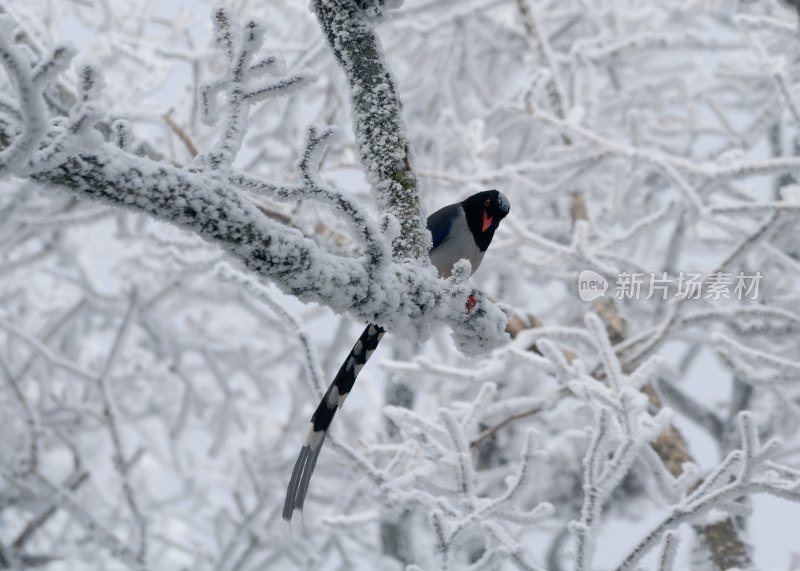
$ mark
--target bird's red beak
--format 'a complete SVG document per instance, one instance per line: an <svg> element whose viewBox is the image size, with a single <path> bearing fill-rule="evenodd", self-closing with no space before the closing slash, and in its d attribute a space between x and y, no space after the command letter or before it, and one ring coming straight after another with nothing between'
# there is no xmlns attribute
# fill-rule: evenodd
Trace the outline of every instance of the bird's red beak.
<svg viewBox="0 0 800 571"><path fill-rule="evenodd" d="M483 214L482 225L482 231L486 231L492 223L493 219L492 217L487 216L486 211L485 210Z"/></svg>

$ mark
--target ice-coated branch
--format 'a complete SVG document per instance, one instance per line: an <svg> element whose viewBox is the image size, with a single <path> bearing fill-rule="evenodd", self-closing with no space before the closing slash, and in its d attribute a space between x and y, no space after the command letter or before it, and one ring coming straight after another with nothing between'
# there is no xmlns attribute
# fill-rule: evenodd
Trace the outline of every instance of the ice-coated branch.
<svg viewBox="0 0 800 571"><path fill-rule="evenodd" d="M482 414L481 410L488 406L496 391L493 384L485 384L466 408L441 408L434 420L428 420L408 409L391 406L384 407L384 412L398 428L404 440L391 446L393 457L380 468L342 443L334 444L351 458L355 466L380 488L380 496L388 509L413 509L425 514L437 543L437 568L446 569L455 568L459 550L469 547L469 539L476 533L488 538L484 546L484 555L470 569L483 569L497 557L512 557L522 569L542 569L529 560L526 546L512 537L515 531L552 516L554 509L548 502L540 502L531 508L522 508L529 500L524 494L531 484L534 463L544 459L544 454L535 447L535 431L529 430L524 437L519 461L505 480L505 490L491 497L487 494L470 448L468 436L477 432ZM371 512L346 518L349 523L373 518Z"/></svg>
<svg viewBox="0 0 800 571"><path fill-rule="evenodd" d="M599 317L596 314L590 313L585 316L586 329L594 336L595 344L599 351L612 389L616 392L620 392L623 388L623 375L621 365L612 348L603 324Z"/></svg>
<svg viewBox="0 0 800 571"><path fill-rule="evenodd" d="M677 554L677 550L680 543L680 536L676 533L672 531L668 531L664 535L662 543L662 548L658 560L658 571L672 571L674 564Z"/></svg>
<svg viewBox="0 0 800 571"><path fill-rule="evenodd" d="M748 27L753 21L751 18L735 18L746 39L750 42L764 69L768 70L769 74L776 86L777 90L791 113L796 123L800 124L800 103L795 99L793 86L787 68L783 59L776 61L768 55L764 47L755 34L751 33Z"/></svg>
<svg viewBox="0 0 800 571"><path fill-rule="evenodd" d="M193 231L206 240L217 242L252 269L266 276L284 276L284 286L298 295L307 295L315 288L314 281L334 285L339 281L325 262L334 258L324 253L296 230L290 229L265 217L240 193L220 182L200 174L182 171L168 165L129 155L107 144L92 153L81 153L70 157L56 168L33 174L35 180L54 184L84 197L144 212ZM341 260L344 281L363 285L363 275L356 261Z"/></svg>
<svg viewBox="0 0 800 571"><path fill-rule="evenodd" d="M47 130L47 114L43 96L44 87L60 72L66 68L75 52L71 48L60 47L55 50L45 59L32 69L23 51L13 44L13 19L3 15L0 19L0 60L16 89L16 102L6 102L0 110L5 109L4 115L17 123L21 131L5 149L0 149L0 175L19 172L19 166L29 161L36 151Z"/></svg>
<svg viewBox="0 0 800 571"><path fill-rule="evenodd" d="M136 555L138 561L145 561L147 553L147 521L130 479L131 460L127 458L122 439L122 432L118 417L118 412L109 381L109 376L121 350L130 327L137 304L137 297L135 292L131 297L128 309L114 339L112 346L102 370L97 378L98 391L101 397L103 408L103 415L108 429L114 452L113 456L114 466L120 478L123 494L131 514L135 522L137 546Z"/></svg>
<svg viewBox="0 0 800 571"><path fill-rule="evenodd" d="M693 399L669 380L664 378L659 378L656 385L657 389L667 403L686 415L709 432L718 442L723 442L725 435L725 426L721 418L711 410Z"/></svg>
<svg viewBox="0 0 800 571"><path fill-rule="evenodd" d="M80 379L93 381L94 379L92 375L78 366L78 365L56 354L45 345L37 340L31 337L12 324L0 319L0 328L17 338L30 347L33 353L45 360L49 366L66 371Z"/></svg>
<svg viewBox="0 0 800 571"><path fill-rule="evenodd" d="M319 166L326 148L338 134L338 130L332 127L326 128L313 124L308 126L301 156L295 165L295 169L302 184L298 185L275 184L245 172L232 170L229 178L232 183L255 194L262 195L281 202L304 199L317 201L334 209L343 216L363 247L367 262L366 267L373 271L390 257L378 227L357 203L324 183L319 174Z"/></svg>
<svg viewBox="0 0 800 571"><path fill-rule="evenodd" d="M0 474L5 479L16 482L22 487L30 489L38 495L49 498L61 509L70 514L77 523L92 537L101 545L105 547L112 555L128 568L135 571L145 571L149 568L144 564L130 547L109 531L107 526L95 518L83 507L83 503L76 498L69 490L51 481L37 471L18 479L8 466L0 466Z"/></svg>
<svg viewBox="0 0 800 571"><path fill-rule="evenodd" d="M58 512L57 505L48 505L32 518L11 544L12 548L18 551L22 550L31 538L35 536L37 531ZM85 482L89 480L89 473L85 471L81 471L79 465L75 471L65 480L64 487L70 491L75 491L82 486Z"/></svg>
<svg viewBox="0 0 800 571"><path fill-rule="evenodd" d="M222 131L211 152L212 159L208 162L213 168L222 164L229 166L235 159L247 131L246 125L251 105L269 97L286 95L302 87L315 77L310 71L304 70L270 83L251 86L251 80L264 74L281 72L285 66L276 56L268 56L255 63L250 63L263 43L265 27L259 20L251 19L238 28L232 10L227 7L221 6L214 9L212 18L216 42L225 55L226 63L226 74L220 78L199 87L198 96L204 121L212 125L217 119L217 99L219 92L225 91L227 103L226 120Z"/></svg>
<svg viewBox="0 0 800 571"><path fill-rule="evenodd" d="M396 81L385 64L381 47L372 24L353 0L312 0L311 6L318 19L326 38L349 82L355 135L360 158L381 210L396 217L401 227L400 235L392 241L394 259L424 259L430 248L430 238L424 227L417 188L417 180L413 170L411 151L401 113L401 104L396 92Z"/></svg>
<svg viewBox="0 0 800 571"><path fill-rule="evenodd" d="M23 414L27 426L28 436L28 456L26 469L31 470L36 470L38 466L40 431L41 433L40 420L25 395L23 390L18 381L17 376L13 375L6 362L1 356L0 358L0 373L11 388L14 396Z"/></svg>
<svg viewBox="0 0 800 571"><path fill-rule="evenodd" d="M310 127L297 169L301 185L274 184L228 168L239 146L245 129L248 102L264 89L247 90L242 82L276 65L270 57L250 67L251 58L261 41L261 25L252 21L239 34L225 8L214 11L218 43L224 51L229 65L226 76L205 88L207 116L213 116L212 94L226 88L229 96L227 127L217 148L187 171L133 155L125 150L131 135L122 122L113 129L115 145L102 142L94 124L103 116L97 100L102 81L98 68L87 63L79 67L79 94L68 118L53 118L44 145L27 159L25 169L33 179L93 200L140 211L191 231L208 241L217 243L261 277L274 281L284 292L395 329L427 332L436 321L452 325L458 348L487 351L505 342L506 312L490 303L481 303L482 293L470 291L468 283L454 279L443 281L408 260L417 256L413 246L423 234L426 253L429 233L421 227L415 187L394 182L381 186L387 226L393 216L399 221L408 255L398 256L395 242L395 264L388 263L388 247L380 228L353 201L323 184L317 170L322 153L334 130L315 126ZM364 248L364 256L356 259L331 255L296 229L262 215L239 188L232 186L226 177L241 187L289 199L315 199L340 210ZM387 101L378 97L389 118L376 124L369 141L381 136L404 148L401 134L394 138L387 133L400 133L399 109L393 95ZM368 165L380 164L384 176L395 146L374 147ZM29 79L21 70L22 85L30 85L28 100L41 103L45 84ZM480 304L468 314L462 300L471 293ZM383 67L379 58L361 72L379 72ZM18 48L4 40L3 47L19 61ZM358 29L373 39L368 22ZM403 193L407 200L403 207L395 199ZM49 77L50 71L41 71L36 78ZM380 113L363 119L370 124Z"/></svg>
<svg viewBox="0 0 800 571"><path fill-rule="evenodd" d="M741 375L742 380L752 384L762 384L786 382L794 380L800 372L800 362L792 359L771 354L769 352L748 346L722 333L717 333L712 336L713 346L716 352Z"/></svg>
<svg viewBox="0 0 800 571"><path fill-rule="evenodd" d="M227 264L221 264L217 266L216 273L220 278L241 285L256 298L268 306L272 311L278 315L281 319L296 336L303 349L305 366L310 380L310 392L316 397L322 395L326 388L321 367L317 353L307 334L300 318L286 309L275 300L266 289L252 277L236 271Z"/></svg>
<svg viewBox="0 0 800 571"><path fill-rule="evenodd" d="M469 443L473 447L477 446L511 422L537 414L553 407L562 399L570 394L569 388L564 387L540 397L536 397L515 399L511 402L500 402L486 411L485 416L491 418L495 410L503 411L507 416L492 426L484 430Z"/></svg>
<svg viewBox="0 0 800 571"><path fill-rule="evenodd" d="M45 101L45 91L58 73L65 69L74 54L73 48L63 46L57 47L31 70L25 62L22 50L5 39L0 43L0 59L7 71L14 79L20 111L13 106L11 116L12 122L17 116L21 119L20 132L16 135L6 149L0 149L0 175L25 176L56 164L65 158L69 152L95 148L101 141L99 133L94 129L102 114L98 99L102 83L102 75L92 64L84 63L78 67L78 81L79 97L66 117L55 117L48 122ZM1 26L10 27L9 21L3 18Z"/></svg>
<svg viewBox="0 0 800 571"><path fill-rule="evenodd" d="M516 473L509 478L509 485L505 492L496 498L488 499L480 496L474 484L475 475L466 439L464 438L461 425L450 411L442 410L440 415L453 445L457 467L456 472L459 485L458 492L462 498L459 508L448 511L435 510L431 512L431 519L438 538L441 560L444 568L449 568L451 561L451 551L458 545L460 538L470 530L479 529L485 526L485 522L495 519L524 524L530 524L549 517L553 514L553 506L545 502L526 512L520 511L511 506L517 505L516 498L527 482L533 460L538 457L534 449L534 434L531 430L526 434L524 446ZM488 527L488 531L494 534L502 548L512 551L522 551L500 526L496 524ZM537 568L531 564L528 568Z"/></svg>
<svg viewBox="0 0 800 571"><path fill-rule="evenodd" d="M535 51L539 66L547 72L549 76L546 80L546 90L550 107L556 116L563 119L566 114L566 101L560 79L548 41L542 32L540 22L530 0L517 0L517 7L527 34Z"/></svg>
<svg viewBox="0 0 800 571"><path fill-rule="evenodd" d="M584 499L581 510L581 519L569 523L569 529L575 537L576 545L576 569L581 571L590 569L595 549L596 534L595 527L599 521L603 504L625 475L636 457L637 447L632 439L628 438L621 441L609 459L605 460L609 455L611 442L614 438L610 411L602 407L598 412L589 447L584 458L584 479L583 483Z"/></svg>
<svg viewBox="0 0 800 571"><path fill-rule="evenodd" d="M586 327L594 342L595 348L603 365L607 385L599 382L600 374L589 376L584 366L577 361L577 366L568 365L564 372L577 378L569 382L572 394L584 400L595 410L595 421L591 431L591 438L583 460L583 500L579 519L568 522L568 528L574 537L576 570L591 570L603 505L626 476L641 453L668 425L669 411L664 408L652 415L648 408L649 400L638 390L644 383L652 382L661 359L650 359L626 375L611 345L607 332L600 318L592 312L585 316ZM659 473L661 479L667 474ZM546 355L555 355L551 350Z"/></svg>
<svg viewBox="0 0 800 571"><path fill-rule="evenodd" d="M705 479L694 491L678 504L655 526L645 536L629 553L616 569L622 571L633 570L644 555L657 544L665 534L686 522L696 521L714 508L738 516L743 508L737 501L741 497L756 493L766 493L800 503L800 472L787 466L783 466L771 460L780 447L778 441L774 439L764 444L760 443L750 412L743 412L738 415L742 444L741 449L732 451Z"/></svg>
<svg viewBox="0 0 800 571"><path fill-rule="evenodd" d="M624 341L614 348L617 353L627 352L622 360L625 365L630 366L639 362L647 355L659 347L670 330L678 321L679 311L685 307L686 297L671 299L668 304L666 317L656 326ZM736 261L749 251L760 245L767 246L763 244L776 228L775 224L781 213L776 210L762 219L756 228L749 232L743 232L738 228L725 223L726 228L743 235L734 245L712 272L708 272L702 280L702 283L707 283L710 276L724 272Z"/></svg>

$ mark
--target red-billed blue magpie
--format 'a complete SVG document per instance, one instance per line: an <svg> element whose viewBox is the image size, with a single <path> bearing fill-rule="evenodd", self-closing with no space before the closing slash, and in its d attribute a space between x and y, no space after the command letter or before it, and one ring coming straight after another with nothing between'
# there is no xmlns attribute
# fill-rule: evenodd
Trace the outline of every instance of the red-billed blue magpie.
<svg viewBox="0 0 800 571"><path fill-rule="evenodd" d="M427 228L431 233L433 246L429 253L430 259L442 278L450 277L453 264L462 259L470 260L472 273L478 268L500 222L509 213L510 204L506 196L496 190L488 190L472 195L461 202L443 207L429 216L427 220ZM342 365L311 418L311 426L293 470L288 487L282 514L283 519L291 521L294 510L302 511L310 480L328 429L336 412L342 405L352 388L357 376L376 348L386 331L376 324L368 324ZM470 295L467 305L468 312L476 302Z"/></svg>

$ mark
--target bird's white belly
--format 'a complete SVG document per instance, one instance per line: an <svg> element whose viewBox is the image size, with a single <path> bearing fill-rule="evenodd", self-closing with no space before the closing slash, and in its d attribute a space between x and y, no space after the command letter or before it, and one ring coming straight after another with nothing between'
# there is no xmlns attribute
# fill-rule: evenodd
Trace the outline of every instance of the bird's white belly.
<svg viewBox="0 0 800 571"><path fill-rule="evenodd" d="M461 259L465 258L470 261L473 274L482 261L484 254L475 243L464 219L458 217L453 223L449 238L442 243L430 253L430 259L439 272L440 277L447 277L451 275L452 266ZM464 237L461 239L456 239L452 236Z"/></svg>

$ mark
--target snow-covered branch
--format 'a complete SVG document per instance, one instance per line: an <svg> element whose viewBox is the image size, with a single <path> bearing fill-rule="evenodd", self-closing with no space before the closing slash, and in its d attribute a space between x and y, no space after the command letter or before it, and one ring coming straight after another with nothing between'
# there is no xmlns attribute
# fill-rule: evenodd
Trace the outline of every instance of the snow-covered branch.
<svg viewBox="0 0 800 571"><path fill-rule="evenodd" d="M742 447L733 451L704 479L703 483L672 509L631 551L618 567L618 571L633 569L648 550L654 547L668 530L675 530L681 523L697 520L714 509L734 515L748 514L747 507L736 500L751 494L764 493L800 502L800 472L776 463L771 460L780 447L776 440L771 440L764 444L760 443L750 413L741 413L738 418L741 433Z"/></svg>
<svg viewBox="0 0 800 571"><path fill-rule="evenodd" d="M204 117L214 119L216 92L224 90L227 95L226 122L219 140L208 154L201 154L196 167L185 170L132 155L123 148L100 142L93 125L102 116L96 103L101 84L99 69L87 64L79 69L80 96L66 123L60 118L51 119L53 134L41 135L45 81L61 68L53 63L25 73L20 49L5 40L1 46L10 73L18 75L17 92L24 109L22 134L3 153L10 153L6 169L92 199L148 213L156 218L171 222L221 246L259 276L274 281L282 290L304 301L314 301L396 330L428 331L435 322L449 323L458 330L454 335L460 347L486 351L504 342L505 313L486 301L468 316L461 298L469 293L463 283L439 281L432 271L421 271L420 263L406 260L419 257L420 220L415 184L383 181L397 161L395 147L373 148L365 163L368 170L378 168L375 182L382 206L400 222L400 242L395 241L395 255L401 242L409 255L396 256L400 263L384 264L387 249L378 225L350 200L324 185L316 172L323 151L334 130L310 127L297 169L303 185L293 186L266 182L228 168L242 145L250 105L264 97L278 95L305 82L309 74L301 73L267 86L249 87L249 80L276 66L269 57L255 64L250 64L264 37L261 23L248 21L240 32L232 23L230 11L221 8L214 11L216 39L225 54L228 70L224 77L201 88ZM225 178L248 190L268 193L282 200L310 198L330 205L343 213L364 246L364 257L355 259L332 255L295 229L263 216L241 191L225 183ZM398 102L392 98L373 103L389 114L370 131L369 141L379 137L396 138L403 146ZM368 73L378 73L384 82L378 57L358 75L365 82ZM376 117L365 114L356 123L370 124ZM52 61L61 61L67 57L56 52ZM41 150L32 151L44 136ZM361 31L369 36L367 22ZM401 190L403 207L397 206ZM119 124L116 133L126 133ZM213 173L222 170L222 179Z"/></svg>
<svg viewBox="0 0 800 571"><path fill-rule="evenodd" d="M788 568L797 554L790 539L753 531L793 516L800 465L799 300L800 244L798 12L785 2L582 2L570 0L313 0L310 4L249 0L199 14L188 2L96 1L2 0L0 49L0 568L187 568L208 571L279 569L579 569ZM278 513L313 403L352 344L362 320L377 320L389 330L332 427L309 489L308 508L289 541ZM491 187L505 192L513 205L474 277L440 280L427 265L424 213ZM506 313L512 306L511 343L503 344ZM470 293L480 302L467 314L464 301Z"/></svg>
<svg viewBox="0 0 800 571"><path fill-rule="evenodd" d="M353 233L358 237L366 257L366 266L370 272L376 271L389 257L380 232L369 216L351 199L327 186L319 175L318 168L325 150L338 131L334 128L323 128L313 124L308 127L301 157L296 164L296 171L302 185L277 185L244 172L236 170L231 172L230 181L240 187L252 193L268 197L281 202L304 199L317 201L332 208L345 217Z"/></svg>
<svg viewBox="0 0 800 571"><path fill-rule="evenodd" d="M534 463L546 460L546 454L535 449L536 435L531 431L526 435L524 447L514 470L508 475L506 488L499 495L488 497L475 466L468 439L477 432L481 412L490 402L495 393L491 385L485 385L470 405L456 414L452 409L441 409L435 422L430 422L403 408L387 406L383 411L402 432L406 445L391 446L391 458L382 469L349 449L346 454L359 458L354 464L378 485L382 500L391 511L402 508L424 514L437 540L436 564L440 569L460 568L456 562L463 559L463 550L475 550L468 540L477 534L485 538L480 557L472 563L471 569L491 568L492 563L511 556L521 569L539 570L524 545L514 538L520 529L550 517L554 506L542 501L529 509L519 508L528 501L523 492L530 486ZM337 525L364 521L361 513L348 518L336 518ZM335 443L336 448L347 448L341 443ZM407 450L410 445L414 451Z"/></svg>
<svg viewBox="0 0 800 571"><path fill-rule="evenodd" d="M224 127L208 158L201 159L201 163L207 162L215 167L231 164L239 152L247 129L247 122L251 105L268 98L290 94L315 78L311 72L303 70L269 83L253 86L249 83L267 73L275 75L285 72L285 62L274 56L265 56L253 63L254 58L263 45L265 30L264 24L258 20L252 19L245 22L240 29L235 20L232 10L226 7L219 7L214 10L212 17L216 43L223 53L226 61L226 72L223 77L200 86L198 94L203 120L211 125L218 120L217 99L219 92L225 91L227 107Z"/></svg>
<svg viewBox="0 0 800 571"><path fill-rule="evenodd" d="M429 237L423 225L413 161L397 92L396 81L388 69L373 24L353 0L312 0L311 6L319 21L328 43L344 71L349 84L354 128L360 157L369 181L375 191L380 208L398 219L401 231L393 242L393 253L396 259L424 259L430 247Z"/></svg>

